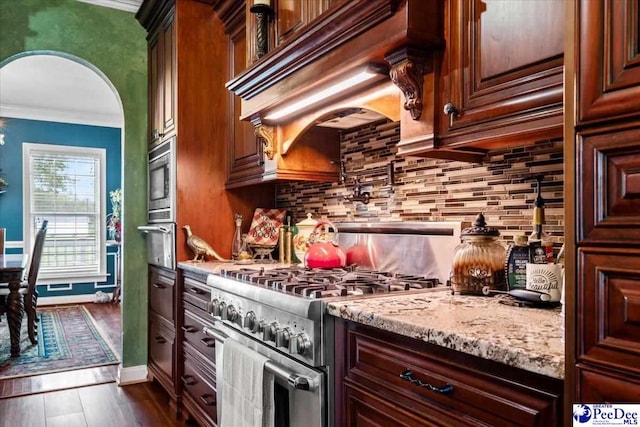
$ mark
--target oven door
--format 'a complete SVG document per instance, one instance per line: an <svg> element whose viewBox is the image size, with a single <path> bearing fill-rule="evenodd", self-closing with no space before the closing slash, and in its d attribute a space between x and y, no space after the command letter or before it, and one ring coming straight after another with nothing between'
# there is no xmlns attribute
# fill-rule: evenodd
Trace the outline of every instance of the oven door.
<svg viewBox="0 0 640 427"><path fill-rule="evenodd" d="M274 419L273 425L279 427L327 427L326 400L326 373L318 369L313 369L266 346L255 339L225 325L218 320L213 328L204 327L204 333L216 339L216 370L217 398L220 403L222 396L221 390L224 361L223 356L223 348L225 340L234 340L266 357L268 361L265 365L265 370L273 374L275 380L274 385ZM221 411L222 405L218 403L218 419L221 419Z"/></svg>
<svg viewBox="0 0 640 427"><path fill-rule="evenodd" d="M151 224L137 227L139 231L143 232L146 238L147 246L147 258L148 264L150 264L169 269L176 270L175 251L175 231L176 227L175 223L159 223L157 224Z"/></svg>

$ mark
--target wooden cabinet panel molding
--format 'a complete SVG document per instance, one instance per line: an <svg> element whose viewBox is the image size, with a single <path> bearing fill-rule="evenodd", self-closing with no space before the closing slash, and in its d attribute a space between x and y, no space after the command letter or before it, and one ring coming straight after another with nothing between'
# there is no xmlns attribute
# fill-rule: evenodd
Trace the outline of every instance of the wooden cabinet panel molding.
<svg viewBox="0 0 640 427"><path fill-rule="evenodd" d="M583 320L578 325L578 360L615 369L623 369L640 376L640 251L633 249L579 248L578 253L578 267L579 275L576 280L583 285L578 289L578 317Z"/></svg>
<svg viewBox="0 0 640 427"><path fill-rule="evenodd" d="M603 0L595 2L588 0L582 0L575 3L579 11L578 36L581 41L577 52L579 81L578 92L578 124L640 115L640 38L640 23L639 0Z"/></svg>
<svg viewBox="0 0 640 427"><path fill-rule="evenodd" d="M582 244L600 244L604 243L617 244L622 242L634 246L640 246L640 121L623 126L600 128L577 133L578 153L577 174L581 179L577 180L578 204L584 208L578 211L578 241Z"/></svg>

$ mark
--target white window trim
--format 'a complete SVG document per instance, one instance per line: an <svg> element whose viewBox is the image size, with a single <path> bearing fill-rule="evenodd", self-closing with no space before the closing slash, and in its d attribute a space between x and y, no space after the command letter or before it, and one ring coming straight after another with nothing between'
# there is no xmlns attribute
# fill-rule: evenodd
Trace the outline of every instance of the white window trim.
<svg viewBox="0 0 640 427"><path fill-rule="evenodd" d="M30 254L35 240L35 234L30 226L31 206L31 191L30 160L32 151L39 151L56 152L64 154L91 155L98 155L101 169L100 175L99 192L100 207L99 218L106 218L106 149L102 148L70 146L33 143L24 142L23 147L23 232L24 252ZM98 233L98 248L99 270L96 274L88 275L84 272L66 275L41 273L38 278L38 284L53 284L71 282L86 282L105 281L107 276L106 265L106 220L98 222L99 226Z"/></svg>

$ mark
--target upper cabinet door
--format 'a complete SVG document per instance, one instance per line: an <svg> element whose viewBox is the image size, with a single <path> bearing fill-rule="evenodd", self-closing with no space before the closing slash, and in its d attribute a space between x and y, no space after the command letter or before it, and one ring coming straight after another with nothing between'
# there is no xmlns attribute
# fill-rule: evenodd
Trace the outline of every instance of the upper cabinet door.
<svg viewBox="0 0 640 427"><path fill-rule="evenodd" d="M564 1L497 0L451 0L447 2L445 28L446 45L442 67L442 82L441 105L436 107L443 118L440 126L441 136L460 134L471 132L470 138L487 137L503 137L506 127L529 126L529 131L538 123L543 127L555 126L561 137L562 121L562 85L564 41ZM443 111L447 103L448 116ZM493 133L487 135L488 129L494 129Z"/></svg>
<svg viewBox="0 0 640 427"><path fill-rule="evenodd" d="M176 104L177 96L176 91L177 87L176 40L174 17L173 13L163 26L164 40L163 63L163 74L162 76L164 88L163 93L163 136L167 136L174 131L176 124Z"/></svg>
<svg viewBox="0 0 640 427"><path fill-rule="evenodd" d="M150 133L149 138L150 146L158 143L174 133L176 128L176 77L177 73L174 13L170 13L155 32L149 37L149 129Z"/></svg>
<svg viewBox="0 0 640 427"><path fill-rule="evenodd" d="M271 4L274 12L273 23L269 28L269 45L268 52L283 44L293 40L298 32L304 28L331 6L332 0L272 0ZM247 38L248 42L247 49L247 65L251 65L259 59L256 55L257 51L255 39L257 28L256 16L249 11L253 4L253 0L247 1Z"/></svg>
<svg viewBox="0 0 640 427"><path fill-rule="evenodd" d="M154 38L149 41L149 51L148 55L149 61L148 69L149 75L149 141L150 145L159 142L163 127L162 109L164 85L161 79L162 72L161 68L162 64L162 54L164 47L164 40L161 34L156 34Z"/></svg>
<svg viewBox="0 0 640 427"><path fill-rule="evenodd" d="M640 114L640 11L639 0L582 0L575 5L578 9L577 18L579 45L577 49L579 70L578 115L578 123L582 124L601 120L636 116Z"/></svg>
<svg viewBox="0 0 640 427"><path fill-rule="evenodd" d="M311 21L329 7L331 0L278 0L276 4L277 8L275 12L276 18L275 22L276 40L276 46L286 41L296 32Z"/></svg>

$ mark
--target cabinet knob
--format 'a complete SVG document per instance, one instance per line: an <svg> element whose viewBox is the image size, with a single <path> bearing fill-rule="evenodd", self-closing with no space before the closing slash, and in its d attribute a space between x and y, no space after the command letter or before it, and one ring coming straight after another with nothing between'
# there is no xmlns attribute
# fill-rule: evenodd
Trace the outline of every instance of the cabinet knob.
<svg viewBox="0 0 640 427"><path fill-rule="evenodd" d="M192 376L188 375L185 375L181 377L182 382L186 385L192 385L196 383L196 382Z"/></svg>
<svg viewBox="0 0 640 427"><path fill-rule="evenodd" d="M199 397L199 398L202 403L207 406L212 406L216 404L216 400L214 395L208 394L204 394Z"/></svg>
<svg viewBox="0 0 640 427"><path fill-rule="evenodd" d="M445 103L443 110L444 114L449 116L450 123L449 124L451 128L453 125L453 120L459 115L459 111L455 106L455 105L451 103L447 103L446 105Z"/></svg>

